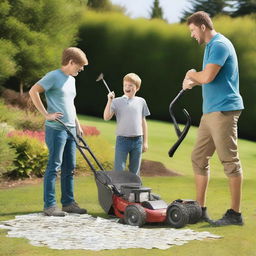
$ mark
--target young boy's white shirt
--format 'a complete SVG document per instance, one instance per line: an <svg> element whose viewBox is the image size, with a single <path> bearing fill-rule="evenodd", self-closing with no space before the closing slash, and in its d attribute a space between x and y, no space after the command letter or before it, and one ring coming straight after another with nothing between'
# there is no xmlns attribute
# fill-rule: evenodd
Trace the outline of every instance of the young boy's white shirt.
<svg viewBox="0 0 256 256"><path fill-rule="evenodd" d="M111 104L111 112L115 113L117 124L116 131L116 135L119 136L131 137L140 136L144 136L143 131L142 122L145 117L151 115L146 102L142 97L135 96L130 98L125 95L121 97L114 98Z"/></svg>

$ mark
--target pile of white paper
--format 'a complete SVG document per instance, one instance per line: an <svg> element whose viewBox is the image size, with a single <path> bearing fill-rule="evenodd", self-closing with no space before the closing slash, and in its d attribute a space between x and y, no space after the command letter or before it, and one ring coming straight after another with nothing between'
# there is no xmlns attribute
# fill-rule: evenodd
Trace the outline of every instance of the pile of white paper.
<svg viewBox="0 0 256 256"><path fill-rule="evenodd" d="M27 238L33 246L46 246L53 249L74 249L95 250L139 248L152 249L152 248L167 249L174 245L182 245L192 240L202 240L206 238L219 238L221 237L207 232L197 232L190 229L173 229L168 227L148 228L140 228L117 223L116 220L111 220L100 218L95 218L86 214L84 215L70 214L64 217L48 217L40 213L36 214L21 215L12 220L4 221L0 222L0 228L8 230L8 237Z"/></svg>

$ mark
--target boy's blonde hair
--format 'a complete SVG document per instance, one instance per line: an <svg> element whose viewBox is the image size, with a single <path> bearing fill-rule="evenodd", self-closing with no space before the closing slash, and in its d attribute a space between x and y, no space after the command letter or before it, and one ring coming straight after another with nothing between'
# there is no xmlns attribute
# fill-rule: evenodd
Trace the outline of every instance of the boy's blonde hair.
<svg viewBox="0 0 256 256"><path fill-rule="evenodd" d="M68 64L70 60L72 60L77 64L83 65L87 65L88 63L88 62L87 58L85 54L80 48L74 47L70 47L65 49L64 50L62 56L62 65L64 66Z"/></svg>
<svg viewBox="0 0 256 256"><path fill-rule="evenodd" d="M141 85L141 80L139 76L137 74L133 73L128 73L128 74L124 76L123 81L127 81L131 82L135 85L137 89L139 89Z"/></svg>

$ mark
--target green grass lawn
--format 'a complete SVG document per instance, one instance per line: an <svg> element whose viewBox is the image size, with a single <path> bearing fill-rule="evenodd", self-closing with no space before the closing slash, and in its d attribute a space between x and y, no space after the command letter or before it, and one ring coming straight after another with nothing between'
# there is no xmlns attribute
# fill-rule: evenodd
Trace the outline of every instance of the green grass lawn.
<svg viewBox="0 0 256 256"><path fill-rule="evenodd" d="M256 229L256 210L255 167L256 153L255 148L256 144L245 140L240 140L239 144L241 160L243 165L245 179L243 193L242 209L245 222L245 226L241 227L233 226L218 228L214 228L202 223L186 226L198 231L208 231L223 236L223 238L215 240L194 241L182 246L175 246L167 250L162 250L154 249L150 250L140 249L95 251L69 250L54 250L43 247L37 247L30 245L26 239L14 238L10 238L6 237L7 230L0 230L0 256L7 256L11 255L24 256L32 255L43 256L54 255L69 256L92 255L96 256L125 255L141 255L146 256L157 255L161 256L168 255L197 255L202 256L219 255L256 256L256 252L255 248L256 238L254 233ZM194 198L194 185L192 169L190 161L190 154L195 140L196 128L192 127L187 137L178 150L173 158L169 158L167 152L176 139L173 127L168 123L153 121L149 121L149 151L142 156L146 159L163 162L167 168L177 171L184 175L177 177L143 177L143 184L148 187L151 187L155 193L160 194L166 202L170 202L178 198ZM10 189L1 189L0 194L0 221L14 218L17 215L42 211L42 183L35 185L22 186ZM211 163L212 171L211 180L209 185L207 206L211 217L215 219L221 217L229 206L229 194L227 180L223 173L222 166L218 163L218 159L215 156ZM93 216L107 217L97 202L97 189L92 176L82 177L76 177L75 183L76 183L75 189L76 199L82 206L86 207ZM102 134L114 148L115 134L115 122L105 122L96 118L81 116L80 118L84 124L95 126L100 130ZM57 194L59 197L59 181L57 187Z"/></svg>

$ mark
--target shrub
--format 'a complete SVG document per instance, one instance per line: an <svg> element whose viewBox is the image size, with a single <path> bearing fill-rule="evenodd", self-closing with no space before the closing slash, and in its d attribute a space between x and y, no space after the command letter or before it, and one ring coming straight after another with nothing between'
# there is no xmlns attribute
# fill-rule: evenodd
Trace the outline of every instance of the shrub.
<svg viewBox="0 0 256 256"><path fill-rule="evenodd" d="M41 177L43 176L47 163L48 155L48 151L46 146L44 142L45 136L45 131L30 131L32 130L19 131L15 130L8 133L8 141L11 149L15 151L16 156L13 160L14 168L6 172L6 176L14 179L21 178L27 178L32 176ZM108 170L112 169L113 165L113 156L108 153L113 151L106 140L99 136L100 132L96 127L84 126L83 127L86 137L86 141L93 152L99 161L102 165L104 169ZM77 152L77 164L76 169L80 172L86 172L91 171L88 165L85 160L79 152ZM99 168L95 163L91 156L86 152L85 152L91 162L96 170L99 170Z"/></svg>
<svg viewBox="0 0 256 256"><path fill-rule="evenodd" d="M31 113L28 112L27 114L22 117L21 117L17 120L16 127L18 129L24 130L28 130L41 131L44 126L44 119L42 115L41 114L37 114Z"/></svg>
<svg viewBox="0 0 256 256"><path fill-rule="evenodd" d="M6 137L6 133L11 129L7 124L0 123L0 165L0 176L14 168L14 164L13 163L15 159L16 155L16 153L15 149L11 148L11 147L8 143L8 141Z"/></svg>
<svg viewBox="0 0 256 256"><path fill-rule="evenodd" d="M15 127L15 121L19 119L19 116L23 116L23 113L21 111L17 110L18 111L11 109L4 104L4 100L2 99L0 99L0 122L3 123L7 123Z"/></svg>
<svg viewBox="0 0 256 256"><path fill-rule="evenodd" d="M15 106L21 109L27 110L34 111L36 110L28 93L24 93L21 95L20 93L10 89L5 89L2 93L1 95L4 99L6 104L11 104L9 105Z"/></svg>
<svg viewBox="0 0 256 256"><path fill-rule="evenodd" d="M87 136L85 139L91 150L105 170L111 170L113 167L113 156L114 150L110 145L103 137L99 136ZM79 152L77 152L77 164L76 169L80 172L87 172L91 173L90 167L88 165L85 160ZM91 162L96 170L99 170L99 168L96 164L94 160L92 158L86 151L84 151L88 157L90 162Z"/></svg>
<svg viewBox="0 0 256 256"><path fill-rule="evenodd" d="M42 129L44 125L44 119L42 115L40 113L36 112L32 112L28 110L26 111L21 110L19 107L10 105L7 106L4 102L3 99L0 99L0 122L5 122L12 126L18 130L34 130L38 131L42 130Z"/></svg>
<svg viewBox="0 0 256 256"><path fill-rule="evenodd" d="M47 161L47 157L48 153L45 144L41 142L41 133L39 141L38 133L25 131L26 132L16 131L8 134L9 141L9 145L16 151L16 157L14 163L15 168L10 171L6 173L6 176L13 178L25 178L33 176L39 177L43 176L44 171Z"/></svg>
<svg viewBox="0 0 256 256"><path fill-rule="evenodd" d="M20 130L34 130L41 131L44 125L44 120L43 116L39 113L37 112L33 112L29 110L25 111L21 110L19 107L11 105L7 105L5 104L3 99L0 99L0 122L5 122L17 129Z"/></svg>
<svg viewBox="0 0 256 256"><path fill-rule="evenodd" d="M0 134L1 134L5 135L14 130L14 126L13 128L10 124L9 126L6 122L0 122Z"/></svg>

